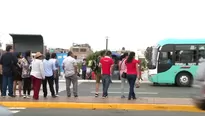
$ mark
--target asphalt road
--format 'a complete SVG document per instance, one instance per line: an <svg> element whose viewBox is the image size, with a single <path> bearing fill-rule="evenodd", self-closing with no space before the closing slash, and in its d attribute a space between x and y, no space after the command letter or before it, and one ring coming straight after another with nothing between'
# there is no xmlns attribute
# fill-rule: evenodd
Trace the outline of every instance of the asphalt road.
<svg viewBox="0 0 205 116"><path fill-rule="evenodd" d="M146 83L142 83L140 88L136 88L135 90L139 97L155 97L172 98L190 98L192 93L194 92L194 88L186 87L178 87L171 85L166 85L154 86L151 84ZM94 96L95 92L95 83L84 83L86 82L79 84L79 89L78 87L79 95L80 96ZM119 83L112 83L109 88L109 96L121 96L121 84ZM125 93L127 96L129 89L129 87L128 82L125 86ZM60 96L66 96L66 92L65 90L60 92ZM102 93L102 85L100 85L100 93Z"/></svg>
<svg viewBox="0 0 205 116"><path fill-rule="evenodd" d="M175 116L177 115L182 116L195 116L193 115L200 116L204 116L204 113L199 113L181 112L175 112L157 111L135 111L117 110L88 110L70 109L26 109L22 110L20 112L14 113L14 116L137 116L135 115L140 116Z"/></svg>

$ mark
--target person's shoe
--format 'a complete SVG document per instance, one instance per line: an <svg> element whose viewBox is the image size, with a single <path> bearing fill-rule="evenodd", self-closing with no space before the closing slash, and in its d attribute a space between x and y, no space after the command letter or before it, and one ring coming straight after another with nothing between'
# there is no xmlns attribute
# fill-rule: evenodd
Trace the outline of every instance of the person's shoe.
<svg viewBox="0 0 205 116"><path fill-rule="evenodd" d="M128 100L131 100L131 97L129 97Z"/></svg>
<svg viewBox="0 0 205 116"><path fill-rule="evenodd" d="M79 95L74 95L75 98L79 97L77 96Z"/></svg>
<svg viewBox="0 0 205 116"><path fill-rule="evenodd" d="M57 98L59 95L60 94L56 94Z"/></svg>
<svg viewBox="0 0 205 116"><path fill-rule="evenodd" d="M53 94L52 98L56 98L58 96L54 95Z"/></svg>
<svg viewBox="0 0 205 116"><path fill-rule="evenodd" d="M28 96L25 97L28 99L30 99L31 98L29 94Z"/></svg>
<svg viewBox="0 0 205 116"><path fill-rule="evenodd" d="M27 98L27 96L25 95L23 95L23 98Z"/></svg>
<svg viewBox="0 0 205 116"><path fill-rule="evenodd" d="M97 93L95 93L95 97L98 97L100 95Z"/></svg>
<svg viewBox="0 0 205 116"><path fill-rule="evenodd" d="M13 95L9 95L10 98L15 98L17 96Z"/></svg>
<svg viewBox="0 0 205 116"><path fill-rule="evenodd" d="M102 97L103 99L108 98L108 96L104 96Z"/></svg>
<svg viewBox="0 0 205 116"><path fill-rule="evenodd" d="M68 95L66 96L70 98L71 96L72 95Z"/></svg>
<svg viewBox="0 0 205 116"><path fill-rule="evenodd" d="M122 99L126 97L124 96L123 94L121 97Z"/></svg>

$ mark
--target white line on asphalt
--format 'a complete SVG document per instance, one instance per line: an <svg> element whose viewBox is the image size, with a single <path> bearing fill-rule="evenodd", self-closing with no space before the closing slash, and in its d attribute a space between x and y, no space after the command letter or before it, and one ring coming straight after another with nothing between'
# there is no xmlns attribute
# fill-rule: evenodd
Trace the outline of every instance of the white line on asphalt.
<svg viewBox="0 0 205 116"><path fill-rule="evenodd" d="M27 108L24 107L10 107L7 109L12 110L22 110Z"/></svg>
<svg viewBox="0 0 205 116"><path fill-rule="evenodd" d="M143 94L152 95L156 95L160 93L155 92L134 92L137 94ZM121 94L121 92L108 92L108 93ZM91 93L95 93L95 91L91 91ZM130 93L128 92L123 92L126 93ZM100 92L98 93L103 93L101 92Z"/></svg>
<svg viewBox="0 0 205 116"><path fill-rule="evenodd" d="M9 111L14 114L15 114L21 111L17 110L12 110L14 111Z"/></svg>

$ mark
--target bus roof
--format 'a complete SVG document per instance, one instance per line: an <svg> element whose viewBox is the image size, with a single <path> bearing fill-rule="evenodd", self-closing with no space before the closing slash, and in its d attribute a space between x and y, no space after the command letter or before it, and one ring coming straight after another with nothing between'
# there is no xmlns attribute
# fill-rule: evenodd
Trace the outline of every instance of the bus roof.
<svg viewBox="0 0 205 116"><path fill-rule="evenodd" d="M168 44L205 44L205 38L201 38L203 39L165 39L158 42L158 45L161 46Z"/></svg>

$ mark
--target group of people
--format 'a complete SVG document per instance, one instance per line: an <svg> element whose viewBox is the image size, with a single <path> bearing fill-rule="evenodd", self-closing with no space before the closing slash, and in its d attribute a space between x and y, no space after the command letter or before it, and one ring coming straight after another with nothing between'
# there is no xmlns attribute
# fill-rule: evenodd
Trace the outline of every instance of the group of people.
<svg viewBox="0 0 205 116"><path fill-rule="evenodd" d="M1 83L0 81L1 96L5 98L8 86L8 92L9 90L8 96L12 97L16 97L16 88L18 84L19 95L25 98L30 98L30 93L33 88L33 99L38 100L39 98L39 92L42 84L43 88L43 94L46 99L48 94L47 89L47 82L50 88L51 96L54 98L58 96L59 82L59 70L60 66L56 58L56 53L51 54L47 52L45 56L38 51L32 59L31 55L31 51L26 51L23 56L21 52L14 56L12 46L6 46L6 52L1 56L0 63L2 69L0 73L0 77ZM139 66L139 61L135 59L135 53L133 52L128 53L124 53L121 57L121 61L119 63L119 67L121 82L122 98L125 98L124 91L124 86L126 79L128 82L130 87L129 90L128 100L136 99L136 96L134 90L136 79L140 79L139 69L138 64ZM108 95L108 89L110 85L111 81L112 72L113 72L114 61L111 56L112 55L111 51L102 51L100 55L96 58L95 63L96 65L92 67L92 69L96 76L96 90L95 97L99 97L99 90L100 82L102 79L103 92L102 97L107 99ZM66 83L67 97L71 97L71 92L70 87L72 82L73 88L73 93L74 97L78 97L78 68L76 59L73 53L71 51L67 53L67 57L63 60L62 67L64 71ZM23 85L23 96L21 93L21 89ZM54 83L55 85L55 91L54 88Z"/></svg>
<svg viewBox="0 0 205 116"><path fill-rule="evenodd" d="M122 94L121 98L125 98L124 91L124 86L127 79L128 82L130 87L129 90L128 100L135 99L136 99L136 96L134 90L136 82L138 82L141 78L140 70L139 65L140 62L139 61L135 59L135 52L131 52L128 54L129 53L124 53L121 57L119 64L118 63L119 67L121 82L121 88ZM100 56L95 60L96 64L99 64L92 70L95 72L96 76L96 90L95 97L98 97L99 95L99 88L100 80L102 79L103 92L102 97L104 98L108 97L108 89L111 82L111 78L113 70L114 62L112 58L111 57L112 54L111 51L102 51Z"/></svg>
<svg viewBox="0 0 205 116"><path fill-rule="evenodd" d="M16 91L18 85L19 95L19 96L25 98L30 98L31 91L33 88L34 93L33 95L33 99L38 100L39 98L39 93L41 85L42 84L43 85L43 89L44 97L47 97L47 83L49 85L52 97L56 97L58 96L59 84L59 78L58 74L59 70L59 64L56 58L56 54L55 53L49 54L51 53L46 53L45 58L44 57L40 52L37 52L34 57L34 59L31 55L31 51L27 50L24 54L19 52L20 53L15 54L14 55L12 46L7 46L6 49L6 53L5 53L1 56L0 63L1 67L0 74L0 85L1 95L3 98L7 96L7 87L8 89L8 96L11 97L15 97L17 96ZM54 88L54 83L55 85L55 91ZM23 96L22 93L22 88L23 90Z"/></svg>

